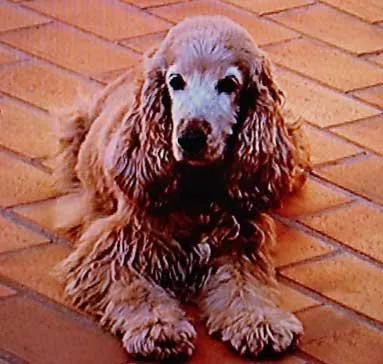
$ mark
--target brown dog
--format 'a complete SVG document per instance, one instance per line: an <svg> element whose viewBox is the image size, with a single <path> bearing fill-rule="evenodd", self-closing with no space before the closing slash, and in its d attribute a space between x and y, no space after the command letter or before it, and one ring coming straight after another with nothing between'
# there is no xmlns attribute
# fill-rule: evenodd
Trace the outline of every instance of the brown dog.
<svg viewBox="0 0 383 364"><path fill-rule="evenodd" d="M240 353L256 356L266 349L280 353L290 347L302 332L302 326L295 316L278 308L276 280L268 249L274 238L272 219L264 213L268 208L278 205L283 197L303 183L307 152L300 147L300 133L288 128L281 113L283 94L273 80L269 62L243 28L223 17L198 17L183 21L171 30L159 48L152 51L146 60L144 70L136 69L134 82L131 73L124 74L96 97L92 103L62 122L61 148L56 176L63 190L73 194L74 204L60 208L60 223L76 240L75 250L59 267L60 276L65 284L65 292L75 305L99 318L102 325L122 337L123 344L129 354L155 359L193 354L195 331L180 307L178 300L197 299L210 334L216 333Z"/></svg>

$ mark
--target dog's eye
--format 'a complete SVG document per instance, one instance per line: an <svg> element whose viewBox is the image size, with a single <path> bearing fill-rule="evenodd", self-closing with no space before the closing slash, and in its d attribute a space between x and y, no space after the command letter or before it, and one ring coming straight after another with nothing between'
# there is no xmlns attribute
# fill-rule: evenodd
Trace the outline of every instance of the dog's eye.
<svg viewBox="0 0 383 364"><path fill-rule="evenodd" d="M186 84L181 75L177 74L172 74L169 79L169 84L173 89L174 90L183 90Z"/></svg>
<svg viewBox="0 0 383 364"><path fill-rule="evenodd" d="M218 81L216 88L219 93L225 93L230 94L236 90L238 86L238 82L236 78L233 76L228 76Z"/></svg>

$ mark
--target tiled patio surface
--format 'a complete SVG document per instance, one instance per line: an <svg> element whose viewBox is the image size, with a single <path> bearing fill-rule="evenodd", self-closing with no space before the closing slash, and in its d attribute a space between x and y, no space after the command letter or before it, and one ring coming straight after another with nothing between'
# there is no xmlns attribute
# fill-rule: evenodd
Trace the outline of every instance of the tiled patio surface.
<svg viewBox="0 0 383 364"><path fill-rule="evenodd" d="M0 363L64 364L101 363L109 364L129 362L118 341L100 329L94 322L65 303L59 286L49 274L52 267L69 252L70 245L55 235L52 226L52 212L56 197L51 185L51 154L54 142L48 111L71 104L77 97L78 91L89 95L138 61L141 54L161 39L170 26L189 14L224 14L244 25L274 62L280 83L287 92L291 104L307 122L307 132L312 144L314 168L306 188L278 211L279 247L275 257L282 286L284 306L296 312L305 325L305 334L296 353L282 359L280 363L305 363L374 364L383 363L383 41L383 2L379 0L238 0L216 1L138 0L0 0ZM210 339L196 318L199 335L194 363L245 363L219 342Z"/></svg>

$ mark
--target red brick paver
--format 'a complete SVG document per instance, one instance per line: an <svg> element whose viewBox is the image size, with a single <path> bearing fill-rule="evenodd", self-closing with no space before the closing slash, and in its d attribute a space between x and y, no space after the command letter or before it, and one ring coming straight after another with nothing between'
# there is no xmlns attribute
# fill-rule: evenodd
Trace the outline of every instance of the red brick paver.
<svg viewBox="0 0 383 364"><path fill-rule="evenodd" d="M369 22L377 22L383 20L383 8L382 3L378 0L371 0L362 2L358 0L324 0L322 1L339 9L354 15L363 19Z"/></svg>
<svg viewBox="0 0 383 364"><path fill-rule="evenodd" d="M375 105L381 108L383 108L383 87L381 86L374 86L376 87L372 87L360 90L354 91L352 94L356 97L373 105Z"/></svg>
<svg viewBox="0 0 383 364"><path fill-rule="evenodd" d="M383 82L383 70L376 66L353 56L338 49L317 41L303 38L289 42L270 46L266 48L269 53L272 60L278 64L295 71L336 89L346 91L378 84ZM352 70L352 77L350 77L350 70Z"/></svg>
<svg viewBox="0 0 383 364"><path fill-rule="evenodd" d="M155 8L150 12L154 14L158 15L170 21L180 21L188 16L197 15L202 15L215 14L227 16L236 21L247 28L258 44L265 44L294 38L298 35L294 32L278 25L261 18L258 18L250 13L230 5L226 5L218 1L202 0L195 1L171 5L163 7Z"/></svg>
<svg viewBox="0 0 383 364"><path fill-rule="evenodd" d="M188 16L202 14L219 14L228 16L246 27L256 41L269 55L274 64L278 82L286 92L288 106L306 122L306 131L312 147L313 171L305 187L273 213L277 221L278 243L273 254L281 284L281 305L298 314L305 326L305 333L295 354L287 355L277 363L375 364L382 362L383 352L383 100L383 3L377 0L13 0L0 0L0 363L54 364L59 363L119 363L130 362L117 339L106 333L84 314L76 310L63 298L61 286L51 274L53 268L72 248L53 230L57 203L65 203L65 196L60 198L52 187L51 156L55 149L52 112L72 105L80 97L86 98L140 60L140 55L161 42L170 26ZM209 337L193 307L186 309L193 319L199 335L193 363L250 363L248 359L240 358L223 344Z"/></svg>
<svg viewBox="0 0 383 364"><path fill-rule="evenodd" d="M304 33L354 53L363 53L376 51L381 49L383 45L383 29L368 24L356 18L321 4L317 4L303 9L295 9L288 11L279 13L275 15L271 15L271 18L278 22Z"/></svg>
<svg viewBox="0 0 383 364"><path fill-rule="evenodd" d="M18 226L10 221L0 216L0 253L12 251L19 249L41 244L49 240L41 236L40 236L25 228L21 226Z"/></svg>
<svg viewBox="0 0 383 364"><path fill-rule="evenodd" d="M324 363L345 364L380 363L383 353L383 337L377 330L370 326L364 324L354 318L349 316L341 311L326 306L310 309L299 315L307 329L301 345L304 351L319 359Z"/></svg>
<svg viewBox="0 0 383 364"><path fill-rule="evenodd" d="M383 115L376 116L378 117L368 119L353 123L347 124L343 126L335 127L331 130L336 133L358 144L379 154L383 154Z"/></svg>
<svg viewBox="0 0 383 364"><path fill-rule="evenodd" d="M85 30L111 40L121 39L139 35L161 31L168 29L170 24L136 8L125 4L125 5L116 0L67 0L64 6L61 0L37 0L32 2L28 2L27 6L58 19Z"/></svg>

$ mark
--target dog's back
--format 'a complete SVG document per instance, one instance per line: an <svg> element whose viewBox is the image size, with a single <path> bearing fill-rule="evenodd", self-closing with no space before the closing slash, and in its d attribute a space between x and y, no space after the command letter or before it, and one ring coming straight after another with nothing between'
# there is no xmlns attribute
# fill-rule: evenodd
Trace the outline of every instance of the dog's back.
<svg viewBox="0 0 383 364"><path fill-rule="evenodd" d="M113 117L104 114L107 109L118 110L115 104L120 100L120 104L124 99L120 96L133 86L134 70L122 75L100 92L94 95L91 100L83 100L73 109L56 114L57 151L55 155L54 180L56 190L65 196L59 199L56 214L56 228L60 231L66 233L73 237L81 233L85 216L90 214L89 196L86 190L86 180L91 175L92 169L97 168L94 162L89 160L89 154L95 156L92 146L85 143L91 129L93 133L100 134L95 138L102 139L101 129L109 124L113 127ZM99 127L91 127L97 121ZM95 147L95 151L100 149Z"/></svg>

